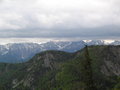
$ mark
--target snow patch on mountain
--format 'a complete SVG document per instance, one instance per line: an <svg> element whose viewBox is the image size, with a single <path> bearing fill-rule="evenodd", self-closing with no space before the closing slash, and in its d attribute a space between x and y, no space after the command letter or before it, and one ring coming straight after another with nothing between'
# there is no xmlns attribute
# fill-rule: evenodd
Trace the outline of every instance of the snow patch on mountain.
<svg viewBox="0 0 120 90"><path fill-rule="evenodd" d="M104 44L108 45L111 44L115 42L115 40L104 40Z"/></svg>
<svg viewBox="0 0 120 90"><path fill-rule="evenodd" d="M37 53L47 50L59 50L69 52L74 52L83 48L84 48L85 45L91 46L92 45L120 45L120 41L118 40L83 40L79 41L52 41L44 43L39 44L41 43L12 43L4 45L0 45L0 62L17 62L29 60L32 57Z"/></svg>

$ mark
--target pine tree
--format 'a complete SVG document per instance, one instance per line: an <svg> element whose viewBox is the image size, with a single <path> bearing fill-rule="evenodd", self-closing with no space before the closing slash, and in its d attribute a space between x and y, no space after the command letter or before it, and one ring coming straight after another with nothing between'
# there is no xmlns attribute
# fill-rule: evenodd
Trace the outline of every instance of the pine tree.
<svg viewBox="0 0 120 90"><path fill-rule="evenodd" d="M87 45L86 44L84 55L85 58L82 63L82 69L83 67L82 71L83 77L83 81L85 84L86 85L85 90L96 90L95 86L94 85L93 76L92 63L92 59L90 59L90 58Z"/></svg>

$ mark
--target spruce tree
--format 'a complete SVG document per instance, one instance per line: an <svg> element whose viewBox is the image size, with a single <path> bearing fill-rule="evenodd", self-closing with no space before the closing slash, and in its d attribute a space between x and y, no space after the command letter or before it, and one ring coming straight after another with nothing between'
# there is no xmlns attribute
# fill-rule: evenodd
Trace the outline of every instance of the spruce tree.
<svg viewBox="0 0 120 90"><path fill-rule="evenodd" d="M93 76L92 63L92 59L90 59L90 58L87 45L86 44L85 49L84 56L85 58L82 63L82 68L83 68L82 72L83 76L83 81L85 84L86 85L85 90L96 90L95 86L94 85Z"/></svg>

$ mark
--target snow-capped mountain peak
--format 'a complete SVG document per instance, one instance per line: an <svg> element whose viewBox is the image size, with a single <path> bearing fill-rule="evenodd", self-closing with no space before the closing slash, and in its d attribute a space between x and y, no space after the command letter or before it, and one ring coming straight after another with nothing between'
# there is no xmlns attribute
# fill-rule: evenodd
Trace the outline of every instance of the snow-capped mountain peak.
<svg viewBox="0 0 120 90"><path fill-rule="evenodd" d="M89 45L87 46L94 45L120 45L120 41L118 40L82 40L78 41L52 41L44 43L39 44L41 43L12 43L4 45L0 45L0 62L18 62L25 61L29 59L37 53L47 50L59 50L69 52L74 52L83 48L84 48L85 45Z"/></svg>
<svg viewBox="0 0 120 90"><path fill-rule="evenodd" d="M115 42L115 40L103 40L104 42L104 44L109 45L107 44L111 44Z"/></svg>

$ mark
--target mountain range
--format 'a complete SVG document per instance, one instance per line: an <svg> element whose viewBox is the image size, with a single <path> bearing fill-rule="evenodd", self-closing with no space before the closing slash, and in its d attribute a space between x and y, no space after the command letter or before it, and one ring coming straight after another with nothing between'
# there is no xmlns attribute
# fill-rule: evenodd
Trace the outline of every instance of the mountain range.
<svg viewBox="0 0 120 90"><path fill-rule="evenodd" d="M48 50L57 50L69 52L76 52L76 51L81 49L84 48L85 45L91 46L92 45L120 45L120 41L112 40L113 41L101 40L82 40L80 41L52 41L40 44L36 43L9 43L4 45L0 45L0 62L4 62L15 63L24 62L30 59L31 58L37 53Z"/></svg>
<svg viewBox="0 0 120 90"><path fill-rule="evenodd" d="M84 65L86 59L85 55L86 51L85 47L84 49L78 51L73 53L64 52L62 51L54 51L56 50L45 51L37 54L28 61L23 63L16 63L12 64L8 63L0 63L0 90L88 90L90 89L85 89L86 87L84 79L85 74L84 71L88 70L83 68L87 66ZM90 46L88 47L88 51L91 62L93 82L96 88L96 89L93 90L120 90L120 77L119 79L120 73L120 46L115 46L111 45L107 46L102 45L98 46Z"/></svg>

